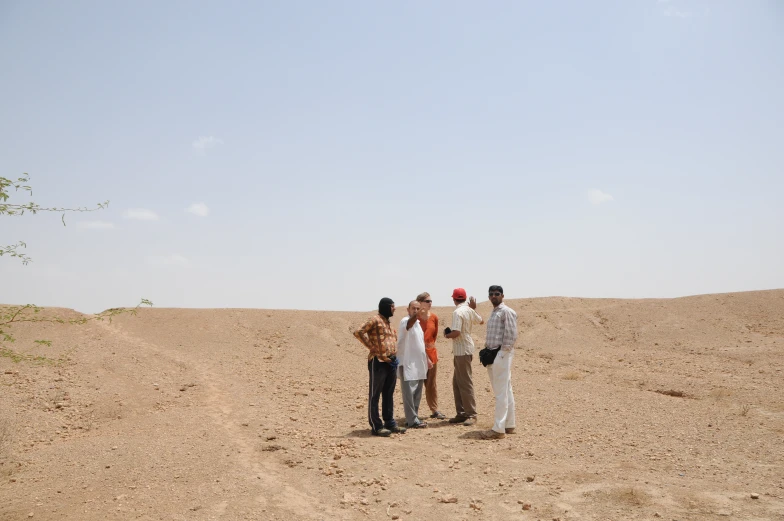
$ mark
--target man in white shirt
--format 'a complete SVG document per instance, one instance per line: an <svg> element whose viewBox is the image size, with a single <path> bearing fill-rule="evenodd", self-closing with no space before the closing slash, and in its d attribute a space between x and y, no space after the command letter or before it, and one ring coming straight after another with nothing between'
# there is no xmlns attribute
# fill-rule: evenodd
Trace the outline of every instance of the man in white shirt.
<svg viewBox="0 0 784 521"><path fill-rule="evenodd" d="M424 334L417 316L420 310L421 304L415 300L408 304L408 316L402 319L398 331L397 356L399 363L399 376L407 427L412 428L425 428L427 424L419 419L418 413L427 372L431 363L426 355Z"/></svg>
<svg viewBox="0 0 784 521"><path fill-rule="evenodd" d="M477 422L476 402L472 379L472 364L474 349L474 344L471 335L473 324L484 324L482 317L475 311L476 301L473 296L466 302L467 295L464 288L456 288L453 292L452 297L456 308L453 312L451 328L445 329L445 337L452 340L454 361L453 389L456 411L456 416L450 419L449 423L471 426Z"/></svg>

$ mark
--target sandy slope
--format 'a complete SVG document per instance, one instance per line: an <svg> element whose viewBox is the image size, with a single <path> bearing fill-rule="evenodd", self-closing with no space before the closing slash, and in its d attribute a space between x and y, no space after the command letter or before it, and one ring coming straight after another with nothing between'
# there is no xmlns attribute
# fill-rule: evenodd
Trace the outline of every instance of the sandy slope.
<svg viewBox="0 0 784 521"><path fill-rule="evenodd" d="M432 422L430 428L382 439L369 436L366 415L367 372L364 349L349 332L371 313L308 312L304 311L151 309L113 322L71 326L18 327L16 348L54 358L67 357L65 364L17 363L0 356L0 520L418 519L614 519L709 519L784 520L784 290L663 300L529 299L506 302L518 311L521 334L513 374L519 420L518 434L493 442L475 439L476 431L489 428L492 401L486 372L475 359L474 375L481 418L476 428ZM450 344L441 338L439 383L443 411L452 414ZM29 347L36 337L54 340L53 347ZM483 302L478 309L487 317L491 305ZM445 320L452 309L434 309Z"/></svg>

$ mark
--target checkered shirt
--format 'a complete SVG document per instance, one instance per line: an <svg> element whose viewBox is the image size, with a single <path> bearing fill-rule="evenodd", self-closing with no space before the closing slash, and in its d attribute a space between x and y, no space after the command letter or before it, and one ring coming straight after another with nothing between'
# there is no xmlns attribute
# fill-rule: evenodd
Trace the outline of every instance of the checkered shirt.
<svg viewBox="0 0 784 521"><path fill-rule="evenodd" d="M517 315L515 311L501 302L491 313L487 323L485 347L492 349L500 347L507 351L513 350L518 335L517 320Z"/></svg>
<svg viewBox="0 0 784 521"><path fill-rule="evenodd" d="M396 355L397 345L397 330L391 325L390 321L379 315L370 318L352 334L369 349L368 360L372 360L376 356L381 362L389 362L392 355Z"/></svg>

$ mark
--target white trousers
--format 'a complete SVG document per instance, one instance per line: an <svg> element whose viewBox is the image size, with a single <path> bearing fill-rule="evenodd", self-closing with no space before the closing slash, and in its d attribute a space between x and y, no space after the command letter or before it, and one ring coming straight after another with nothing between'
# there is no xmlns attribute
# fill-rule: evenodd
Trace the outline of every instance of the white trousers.
<svg viewBox="0 0 784 521"><path fill-rule="evenodd" d="M486 366L495 398L495 403L494 422L492 430L499 433L505 433L505 429L510 428L515 428L516 424L515 413L515 404L511 381L511 369L514 356L514 351L505 351L501 350L496 357L493 364Z"/></svg>

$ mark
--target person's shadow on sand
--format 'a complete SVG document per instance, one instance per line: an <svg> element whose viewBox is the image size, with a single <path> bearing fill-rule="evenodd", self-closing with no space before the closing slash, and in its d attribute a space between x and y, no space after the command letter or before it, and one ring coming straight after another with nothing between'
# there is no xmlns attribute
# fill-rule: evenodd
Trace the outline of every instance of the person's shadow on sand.
<svg viewBox="0 0 784 521"><path fill-rule="evenodd" d="M369 428L362 429L358 429L351 431L344 436L350 438L369 438L372 436L371 432Z"/></svg>
<svg viewBox="0 0 784 521"><path fill-rule="evenodd" d="M431 429L438 429L448 427L450 427L457 431L461 428L445 421L427 420L428 426L421 431L427 431ZM349 438L368 438L373 436L369 427L366 428L356 429L345 434L344 437ZM471 431L471 432L461 434L459 438L475 439L482 439L478 433L480 431ZM406 434L416 431L419 431L420 429L407 428ZM398 422L399 425L404 425L405 422ZM394 436L398 436L396 433Z"/></svg>
<svg viewBox="0 0 784 521"><path fill-rule="evenodd" d="M437 429L447 427L451 427L458 431L458 427L453 424L451 424L444 420L439 420L430 419L426 420L428 427L423 430L433 429Z"/></svg>
<svg viewBox="0 0 784 521"><path fill-rule="evenodd" d="M458 436L458 438L462 439L479 440L483 440L482 431L476 430L472 431L466 432Z"/></svg>

